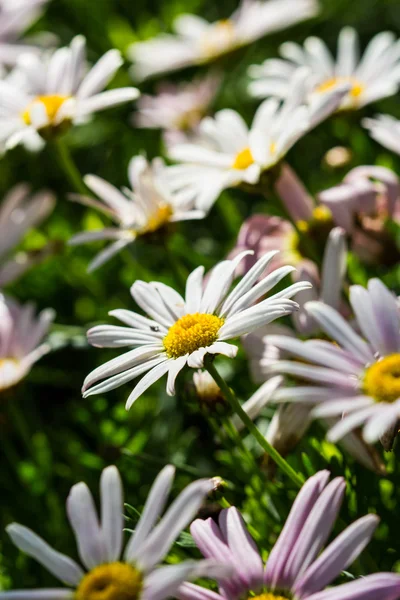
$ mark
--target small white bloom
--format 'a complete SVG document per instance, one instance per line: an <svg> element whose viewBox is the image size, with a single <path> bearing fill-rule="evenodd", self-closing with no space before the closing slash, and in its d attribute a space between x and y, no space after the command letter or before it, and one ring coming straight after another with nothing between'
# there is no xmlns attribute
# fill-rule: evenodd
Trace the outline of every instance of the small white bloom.
<svg viewBox="0 0 400 600"><path fill-rule="evenodd" d="M146 373L131 393L126 403L127 409L156 381L168 372L167 393L172 396L175 392L175 378L186 365L194 369L202 368L206 354L222 354L231 358L237 354L237 347L227 342L298 309L298 305L289 298L311 285L307 282L299 282L288 287L268 298L257 302L261 298L289 273L294 269L287 266L276 270L256 283L276 253L271 252L263 256L229 294L237 265L248 252L244 252L233 260L225 260L216 265L208 277L207 285L203 286L204 267L198 267L187 278L185 298L167 285L157 282L136 281L131 288L131 293L135 301L150 318L125 310L114 310L109 312L129 327L103 325L92 328L88 333L89 342L96 347L133 347L133 349L97 368L86 378L83 388L84 397L105 392L120 386Z"/></svg>
<svg viewBox="0 0 400 600"><path fill-rule="evenodd" d="M100 482L101 510L99 519L92 495L84 482L73 485L67 500L67 516L76 538L78 552L83 568L74 560L50 547L46 542L31 530L17 523L8 526L7 531L13 542L20 550L35 559L67 587L53 589L19 590L0 593L0 600L10 600L17 597L29 600L43 600L50 598L57 600L95 600L101 597L112 600L162 600L175 596L177 589L184 580L204 576L217 577L227 573L227 569L214 561L186 561L175 565L159 566L161 562L180 533L194 518L206 496L214 487L213 479L200 479L188 485L172 504L161 519L174 478L175 469L169 464L158 475L151 489L139 520L123 552L123 490L119 472L114 465L103 470Z"/></svg>
<svg viewBox="0 0 400 600"><path fill-rule="evenodd" d="M0 82L0 142L9 148L21 143L32 149L40 148L44 143L44 139L50 135L62 130L71 123L78 124L86 120L94 113L107 108L136 99L140 93L133 87L103 91L122 63L120 52L116 50L109 50L87 73L85 37L77 36L72 41L70 46L59 49L52 53L45 53L40 56L30 52L20 56L16 69L17 74L8 80Z"/></svg>
<svg viewBox="0 0 400 600"><path fill-rule="evenodd" d="M397 119L389 115L384 115L377 115L374 119L364 119L363 124L369 131L372 138L388 149L400 155L400 120Z"/></svg>
<svg viewBox="0 0 400 600"><path fill-rule="evenodd" d="M252 125L249 129L241 116L233 110L220 110L214 118L206 117L200 122L198 133L193 135L188 143L173 144L168 151L171 158L182 163L168 168L167 173L172 188L187 198L193 200L199 209L208 211L223 189L244 183L257 184L261 173L274 167L303 135L336 109L347 90L347 86L342 86L333 92L306 104L305 100L308 72L306 68L295 73L291 84L291 93L282 104L278 99L269 99L263 102L255 114Z"/></svg>
<svg viewBox="0 0 400 600"><path fill-rule="evenodd" d="M32 51L39 50L18 41L21 35L40 15L44 6L49 0L0 0L0 72L2 65L11 66L15 64L20 54L27 51Z"/></svg>
<svg viewBox="0 0 400 600"><path fill-rule="evenodd" d="M35 226L47 217L54 207L55 201L53 194L43 191L31 196L29 186L21 184L14 187L4 198L0 207L0 287L13 281L35 262L35 257L22 253L11 259L7 260L10 253L21 240L23 236L30 228Z"/></svg>
<svg viewBox="0 0 400 600"><path fill-rule="evenodd" d="M359 57L357 32L349 27L344 27L339 36L336 62L321 38L313 37L307 38L303 47L293 42L286 42L280 48L281 59L268 59L261 65L250 66L249 73L254 80L249 87L250 94L262 98L271 96L285 98L290 93L289 82L297 68L306 67L311 71L308 81L308 90L311 98L323 95L345 82L349 84L349 89L340 106L341 109L357 109L385 97L393 95L397 92L400 81L400 46L394 35L389 32L381 32L371 40L360 61Z"/></svg>
<svg viewBox="0 0 400 600"><path fill-rule="evenodd" d="M118 227L111 227L77 234L70 240L70 244L75 245L100 240L113 240L114 242L98 255L89 266L89 271L93 271L108 260L123 248L131 243L139 236L155 232L173 222L204 218L204 213L198 210L192 210L192 203L180 198L175 194L169 193L167 184L164 177L165 167L162 159L155 159L150 165L142 155L131 159L128 169L128 174L132 190L125 188L121 191L102 179L94 175L87 175L84 179L86 186L100 198L102 202L85 197L72 197L80 202L98 209L117 223Z"/></svg>
<svg viewBox="0 0 400 600"><path fill-rule="evenodd" d="M15 301L0 294L0 392L15 385L27 375L33 364L49 351L49 346L45 343L41 343L54 317L54 311L48 309L43 311L36 317L34 313L34 308L32 304L20 305Z"/></svg>
<svg viewBox="0 0 400 600"><path fill-rule="evenodd" d="M181 69L191 65L202 64L209 62L236 49L251 43L269 33L280 30L317 14L318 6L316 0L244 0L230 18L211 23L196 15L184 14L178 17L173 24L175 34L163 34L151 40L132 44L129 50L129 57L134 63L133 74L136 79L142 79L170 71Z"/></svg>

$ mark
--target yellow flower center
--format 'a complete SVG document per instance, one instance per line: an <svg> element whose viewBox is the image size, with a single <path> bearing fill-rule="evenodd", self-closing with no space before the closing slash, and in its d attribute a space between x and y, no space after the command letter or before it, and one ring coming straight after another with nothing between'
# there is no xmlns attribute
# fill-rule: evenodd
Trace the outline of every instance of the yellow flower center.
<svg viewBox="0 0 400 600"><path fill-rule="evenodd" d="M119 562L106 564L96 567L83 577L76 591L75 596L76 600L137 600L140 594L142 586L142 577L139 571L130 565Z"/></svg>
<svg viewBox="0 0 400 600"><path fill-rule="evenodd" d="M8 357L0 359L0 392L5 390L17 384L22 378L26 374L26 370L21 369L21 363L16 359L11 357Z"/></svg>
<svg viewBox="0 0 400 600"><path fill-rule="evenodd" d="M163 341L164 346L168 356L171 358L177 358L193 352L200 348L209 346L216 341L220 329L224 323L224 319L211 314L194 313L185 315L170 327L168 332Z"/></svg>
<svg viewBox="0 0 400 600"><path fill-rule="evenodd" d="M166 225L170 220L173 213L171 206L167 204L163 204L153 213L146 224L139 232L140 234L151 233Z"/></svg>
<svg viewBox="0 0 400 600"><path fill-rule="evenodd" d="M39 96L35 98L22 114L22 118L27 125L31 125L31 119L30 112L34 104L39 102L43 104L45 108L49 121L53 123L62 104L71 97L67 96L59 95L47 95L45 96Z"/></svg>
<svg viewBox="0 0 400 600"><path fill-rule="evenodd" d="M228 19L217 21L207 32L206 32L200 41L200 46L205 59L212 58L213 56L217 56L232 49L235 45L235 27L232 21Z"/></svg>
<svg viewBox="0 0 400 600"><path fill-rule="evenodd" d="M363 383L363 390L367 395L372 397L377 402L384 402L391 403L400 398L400 353L396 353L388 356L373 364L365 371Z"/></svg>
<svg viewBox="0 0 400 600"><path fill-rule="evenodd" d="M355 100L365 91L365 85L362 83L350 77L336 77L327 80L321 84L316 87L316 92L323 93L331 90L341 83L349 82L352 86L348 94Z"/></svg>
<svg viewBox="0 0 400 600"><path fill-rule="evenodd" d="M284 596L275 594L270 592L269 592L253 597L252 597L247 600L288 600L288 598Z"/></svg>
<svg viewBox="0 0 400 600"><path fill-rule="evenodd" d="M254 163L254 159L251 152L250 148L246 146L246 148L237 154L233 163L232 166L233 169L242 170L246 169Z"/></svg>

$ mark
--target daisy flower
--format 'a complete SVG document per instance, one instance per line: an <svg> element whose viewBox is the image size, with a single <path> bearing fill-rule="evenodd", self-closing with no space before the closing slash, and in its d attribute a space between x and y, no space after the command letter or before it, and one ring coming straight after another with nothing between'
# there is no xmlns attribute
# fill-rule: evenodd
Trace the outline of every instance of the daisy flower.
<svg viewBox="0 0 400 600"><path fill-rule="evenodd" d="M15 385L27 375L35 362L36 362L51 349L47 343L43 343L43 339L47 333L55 313L49 309L43 311L36 317L34 313L34 308L32 304L20 305L15 301L0 294L0 392Z"/></svg>
<svg viewBox="0 0 400 600"><path fill-rule="evenodd" d="M134 63L133 76L137 79L143 79L163 73L210 62L236 49L251 43L269 33L280 30L317 14L318 6L316 0L244 0L230 18L211 23L199 16L191 14L184 14L176 18L173 25L175 34L163 34L153 39L131 45L128 51L129 57Z"/></svg>
<svg viewBox="0 0 400 600"><path fill-rule="evenodd" d="M290 92L289 81L298 68L309 68L308 91L310 98L323 96L345 82L349 84L350 88L339 108L355 110L382 98L396 94L400 83L400 54L398 41L391 32L381 32L371 40L360 61L359 56L357 31L347 26L339 33L337 58L336 62L321 38L313 37L306 39L303 47L293 42L286 42L280 48L281 59L268 59L260 66L254 65L249 68L249 75L255 79L249 86L250 93L256 97L263 98L271 96L286 97Z"/></svg>
<svg viewBox="0 0 400 600"><path fill-rule="evenodd" d="M397 119L389 115L384 115L382 114L377 116L373 119L364 119L363 124L369 131L372 138L374 139L386 148L400 155L400 120Z"/></svg>
<svg viewBox="0 0 400 600"><path fill-rule="evenodd" d="M210 574L219 570L215 563L190 561L168 566L159 566L180 533L190 522L196 514L206 496L214 487L213 480L205 479L197 480L185 488L160 520L174 479L174 468L169 465L159 473L150 491L140 519L124 550L123 545L124 518L123 513L123 490L119 473L115 465L104 469L100 481L101 510L99 519L90 491L84 482L73 485L67 500L67 515L76 539L78 552L83 568L74 560L50 547L46 542L31 530L19 524L13 523L6 528L13 542L20 550L33 558L43 566L55 577L68 587L36 590L20 590L0 593L0 600L12 599L17 597L29 600L44 600L49 597L59 600L95 600L101 597L111 600L162 600L174 596L178 587L185 579Z"/></svg>
<svg viewBox="0 0 400 600"><path fill-rule="evenodd" d="M170 167L167 171L172 188L184 196L194 200L198 208L208 211L223 190L243 183L255 185L259 182L261 173L269 170L276 165L302 136L329 114L335 110L347 88L341 88L310 104L305 104L305 89L308 74L306 70L298 70L291 83L291 92L287 99L282 103L276 99L270 99L263 102L257 110L250 129L236 111L226 109L218 112L214 118L206 117L201 121L197 133L186 143L173 144L169 149L169 156L182 164Z"/></svg>
<svg viewBox="0 0 400 600"><path fill-rule="evenodd" d="M293 504L292 508L280 535L269 555L265 565L239 511L234 507L221 511L218 524L212 519L203 520L197 519L191 526L191 533L204 557L217 559L233 567L233 575L218 579L219 593L188 583L182 584L176 596L181 600L213 600L251 598L258 600L369 600L374 597L383 600L395 600L400 597L400 576L392 573L381 573L372 575L332 588L326 588L344 570L355 561L369 542L379 522L378 516L367 515L354 522L340 534L323 550L335 524L344 496L346 484L342 477L338 477L329 482L329 472L321 471L306 481Z"/></svg>
<svg viewBox="0 0 400 600"><path fill-rule="evenodd" d="M154 160L150 165L142 155L131 159L128 169L128 177L132 189L124 188L120 191L108 182L94 175L88 175L84 177L85 184L93 193L99 197L100 201L85 197L73 196L75 200L92 207L100 211L112 219L118 226L76 234L68 243L75 245L100 240L112 240L113 242L93 260L87 270L91 272L103 264L123 248L133 242L137 237L152 233L165 227L170 223L186 220L204 218L204 212L197 210L192 210L191 202L179 197L175 194L169 193L164 174L166 170L161 159Z"/></svg>
<svg viewBox="0 0 400 600"><path fill-rule="evenodd" d="M27 50L34 51L35 49L23 43L18 43L19 37L40 15L44 6L49 0L0 0L0 65L10 66L14 65L19 55Z"/></svg>
<svg viewBox="0 0 400 600"><path fill-rule="evenodd" d="M42 191L32 196L29 187L25 184L18 184L4 198L0 206L0 287L11 282L19 276L36 261L35 256L29 256L23 253L17 254L14 258L7 260L8 256L29 229L35 226L45 219L54 208L55 198L50 192Z"/></svg>
<svg viewBox="0 0 400 600"><path fill-rule="evenodd" d="M71 124L78 124L86 120L95 112L136 99L140 92L135 88L119 88L102 92L123 62L118 50L109 50L88 72L85 58L86 50L85 38L78 36L72 40L71 45L40 56L33 53L22 54L16 67L18 76L7 81L0 82L0 143L4 143L6 148L10 148L22 142L31 148L42 147L45 139L63 131Z"/></svg>
<svg viewBox="0 0 400 600"><path fill-rule="evenodd" d="M180 132L194 131L207 112L219 88L220 78L212 75L202 79L198 79L191 82L177 85L169 83L164 83L158 87L156 96L142 95L137 104L138 111L134 116L134 123L137 127L148 128L158 128L168 132L168 136L174 135L174 139L179 139Z"/></svg>
<svg viewBox="0 0 400 600"><path fill-rule="evenodd" d="M269 372L290 375L310 384L278 390L275 400L282 402L304 402L317 405L313 411L315 417L343 417L328 433L328 439L334 443L352 430L363 426L363 438L368 443L376 442L393 428L400 417L400 391L398 374L400 369L400 311L398 300L379 279L370 279L367 289L357 285L350 286L350 301L356 320L356 332L335 309L321 302L310 301L304 306L311 318L315 320L324 334L332 338L332 342L319 339L303 341L278 335L268 337L267 342L301 359L301 363L288 360L278 361L270 365Z"/></svg>
<svg viewBox="0 0 400 600"><path fill-rule="evenodd" d="M158 282L136 281L131 288L132 297L148 317L125 310L116 310L109 312L129 327L102 325L88 330L88 342L97 347L134 347L126 353L97 368L86 378L83 388L84 397L105 392L120 386L145 373L128 398L126 405L127 409L156 381L168 372L167 393L174 396L176 377L185 366L198 369L202 367L206 355L222 354L231 358L236 356L238 347L227 342L298 309L298 305L290 298L310 285L307 281L294 284L266 299L259 300L290 272L294 267L282 267L256 283L275 253L271 252L260 259L241 281L229 292L237 265L246 253L241 254L235 260L226 260L217 264L208 276L206 285L203 285L204 267L200 266L189 275L186 284L185 299L171 287Z"/></svg>

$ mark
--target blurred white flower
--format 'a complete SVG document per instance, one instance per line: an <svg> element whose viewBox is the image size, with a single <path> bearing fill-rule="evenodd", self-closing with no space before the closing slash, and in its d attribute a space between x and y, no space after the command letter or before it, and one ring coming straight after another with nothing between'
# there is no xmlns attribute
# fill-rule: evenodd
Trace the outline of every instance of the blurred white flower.
<svg viewBox="0 0 400 600"><path fill-rule="evenodd" d="M204 267L200 266L188 276L184 298L172 288L159 282L136 281L131 288L131 293L135 301L150 318L123 309L109 312L129 327L105 325L96 326L88 331L88 340L93 346L117 348L128 347L134 348L99 367L86 377L83 387L83 397L105 392L118 387L146 373L131 392L126 404L127 410L155 382L168 372L167 393L174 396L176 377L185 366L197 369L203 367L205 356L221 354L232 358L236 356L238 347L228 342L292 312L298 309L298 304L290 299L300 291L309 287L309 283L297 282L268 298L264 296L294 268L289 266L278 269L256 283L275 253L271 252L260 259L229 293L237 266L247 253L241 254L233 260L226 260L217 264L209 275L205 287L203 283Z"/></svg>
<svg viewBox="0 0 400 600"><path fill-rule="evenodd" d="M14 65L21 53L28 51L38 51L38 49L19 42L20 35L40 16L44 6L49 0L0 0L0 73L2 65L9 66Z"/></svg>
<svg viewBox="0 0 400 600"><path fill-rule="evenodd" d="M132 71L135 79L141 79L198 64L206 63L234 50L251 43L269 33L280 30L315 15L319 9L316 0L244 0L230 18L211 23L199 16L191 14L184 14L175 19L174 26L175 34L163 34L153 39L132 44L128 50L129 57L134 63Z"/></svg>
<svg viewBox="0 0 400 600"><path fill-rule="evenodd" d="M34 363L50 350L48 344L42 342L54 317L54 311L49 309L43 311L36 317L34 313L34 308L32 304L20 305L15 301L0 294L0 392L15 385L27 375Z"/></svg>
<svg viewBox="0 0 400 600"><path fill-rule="evenodd" d="M258 184L261 173L274 167L303 135L336 109L347 90L347 85L341 87L309 104L305 104L305 93L308 74L307 70L298 70L291 83L291 93L283 103L276 99L269 99L263 102L256 112L250 129L241 116L233 110L221 110L213 118L207 117L202 120L197 133L186 143L172 144L169 150L169 157L183 164L172 166L166 171L173 190L192 200L200 210L208 211L219 196L222 190L242 183Z"/></svg>
<svg viewBox="0 0 400 600"><path fill-rule="evenodd" d="M67 516L76 538L78 551L83 568L74 560L50 547L46 542L31 530L17 523L13 523L7 527L7 532L15 545L23 552L32 557L67 587L51 589L24 589L0 593L0 600L9 600L22 597L28 600L51 598L55 600L93 600L100 598L111 600L162 600L175 596L178 587L184 580L205 576L212 577L226 575L228 569L213 560L187 561L178 564L159 566L180 533L194 518L206 496L214 489L214 479L200 479L189 484L176 499L161 519L174 479L175 469L169 464L157 476L150 491L138 523L124 550L123 488L119 473L114 465L103 470L100 482L101 510L99 519L92 495L85 483L81 482L73 486L67 500Z"/></svg>
<svg viewBox="0 0 400 600"><path fill-rule="evenodd" d="M70 245L75 245L100 240L114 240L111 244L94 259L87 270L92 271L103 264L123 248L131 243L139 236L155 232L173 222L204 218L204 213L198 210L192 210L191 203L179 198L176 194L169 193L164 177L165 167L162 159L155 159L150 165L142 155L131 159L128 169L128 176L132 190L125 188L121 191L106 181L94 175L87 175L84 179L86 186L102 200L98 201L88 197L72 196L77 201L97 209L108 216L117 223L118 227L111 227L77 234L69 241Z"/></svg>
<svg viewBox="0 0 400 600"><path fill-rule="evenodd" d="M372 138L388 149L400 155L400 121L393 116L381 114L372 119L364 119L363 124L369 131Z"/></svg>
<svg viewBox="0 0 400 600"><path fill-rule="evenodd" d="M180 131L193 131L205 115L217 92L220 82L220 77L212 75L202 79L198 79L191 82L177 85L169 83L164 83L158 87L156 96L142 95L137 104L138 111L134 116L134 123L137 127L148 128L158 128L178 136Z"/></svg>
<svg viewBox="0 0 400 600"><path fill-rule="evenodd" d="M30 188L25 184L18 184L4 198L0 207L0 287L10 283L18 277L37 260L37 256L33 254L20 253L11 259L8 258L11 252L29 229L35 226L45 219L53 209L55 204L55 197L50 192L42 191L30 196Z"/></svg>
<svg viewBox="0 0 400 600"><path fill-rule="evenodd" d="M293 42L286 42L280 48L281 59L268 59L261 65L252 65L249 69L249 74L255 80L250 83L249 90L252 95L260 98L273 97L286 98L290 93L289 81L296 70L305 67L309 68L308 91L310 98L322 96L345 82L349 84L348 94L344 97L340 106L341 109L357 109L385 97L393 95L397 92L400 81L400 46L394 35L389 32L381 32L371 40L360 61L359 57L357 32L349 27L344 27L339 36L336 62L321 38L313 37L307 38L303 47Z"/></svg>
<svg viewBox="0 0 400 600"><path fill-rule="evenodd" d="M62 131L70 125L84 122L95 112L136 99L140 92L135 88L118 88L102 92L123 62L119 51L110 49L88 72L86 61L86 42L84 37L78 36L72 40L70 46L59 49L52 53L43 53L40 57L34 53L27 53L20 56L16 69L17 73L6 81L0 81L0 141L7 149L23 142L28 148L37 149L43 146L45 139Z"/></svg>

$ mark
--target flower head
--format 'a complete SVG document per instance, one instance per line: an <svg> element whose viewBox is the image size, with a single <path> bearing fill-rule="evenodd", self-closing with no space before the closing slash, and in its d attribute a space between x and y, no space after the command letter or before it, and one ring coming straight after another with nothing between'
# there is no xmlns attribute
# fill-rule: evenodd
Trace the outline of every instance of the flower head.
<svg viewBox="0 0 400 600"><path fill-rule="evenodd" d="M53 194L43 191L31 196L29 187L23 183L14 187L5 197L0 208L0 287L11 282L19 276L35 262L35 257L24 254L19 254L14 258L7 260L8 256L29 229L38 224L47 217L54 207L55 201Z"/></svg>
<svg viewBox="0 0 400 600"><path fill-rule="evenodd" d="M185 298L168 286L158 282L135 281L131 289L132 296L148 317L125 310L115 310L110 313L129 327L120 327L105 325L95 327L88 332L89 342L94 346L115 348L127 346L135 348L92 371L85 380L83 390L85 396L111 390L145 373L127 400L127 408L156 381L168 372L167 392L172 396L175 392L175 378L186 365L197 369L203 366L204 359L207 354L222 354L232 358L237 354L237 347L226 342L287 314L291 314L299 306L289 298L311 284L299 282L263 300L259 300L290 272L294 267L282 267L256 283L275 253L271 252L260 259L229 294L237 265L246 253L239 255L236 259L223 261L216 265L203 286L204 267L198 267L187 278Z"/></svg>
<svg viewBox="0 0 400 600"><path fill-rule="evenodd" d="M379 33L371 40L361 60L359 58L357 32L349 27L344 27L339 35L337 59L334 60L325 44L321 39L314 37L307 38L303 47L293 42L285 42L280 49L281 59L268 59L260 66L253 65L250 69L250 75L255 79L250 85L250 94L263 98L271 96L286 97L290 93L289 82L294 72L300 68L309 68L308 91L310 98L323 96L345 82L350 86L348 92L344 97L340 106L341 109L357 109L385 97L393 95L397 92L400 81L399 69L400 61L397 42L394 35L389 32Z"/></svg>
<svg viewBox="0 0 400 600"><path fill-rule="evenodd" d="M304 599L321 600L337 598L364 600L374 597L384 600L394 600L400 596L400 575L385 573L373 575L327 590L327 586L359 556L370 540L378 523L378 519L374 514L362 517L347 528L323 550L332 530L342 503L346 486L344 478L338 477L328 483L329 475L328 471L320 471L304 484L295 501L281 533L269 555L265 566L241 515L235 507L225 509L220 513L218 526L212 519L194 521L190 530L204 557L222 560L234 568L232 575L218 580L220 594L211 592L196 585L185 583L180 587L177 597L181 600L196 600L254 598L258 600L297 600Z"/></svg>
<svg viewBox="0 0 400 600"><path fill-rule="evenodd" d="M282 103L276 99L268 99L259 106L250 129L239 114L232 110L221 110L213 118L207 117L202 120L196 134L186 143L172 144L169 150L170 157L182 164L168 168L168 175L173 188L194 200L198 208L208 211L223 190L243 183L255 185L259 182L261 173L269 170L279 163L292 146L306 133L336 108L347 88L342 87L318 101L307 104L305 98L307 70L300 70L292 79L290 96Z"/></svg>
<svg viewBox="0 0 400 600"><path fill-rule="evenodd" d="M355 316L357 333L335 309L321 302L309 302L304 306L309 315L333 341L317 340L302 341L278 335L266 338L269 343L301 359L302 363L286 360L279 360L269 366L269 372L285 373L310 384L278 390L276 397L280 402L304 402L316 406L312 414L317 417L336 417L340 419L328 433L328 439L334 442L340 439L347 433L364 425L363 436L366 443L373 443L393 428L400 417L400 388L399 384L400 362L400 311L397 299L379 279L371 279L366 289L358 285L350 286L350 302Z"/></svg>
<svg viewBox="0 0 400 600"><path fill-rule="evenodd" d="M137 237L152 233L165 227L170 223L185 220L202 218L205 214L198 210L192 210L191 202L179 198L177 194L169 193L167 183L165 179L165 168L161 159L155 160L150 165L143 156L134 157L130 162L128 170L129 181L132 189L125 188L120 191L104 180L94 175L87 175L84 179L86 186L102 200L100 201L85 197L72 197L78 201L95 208L110 217L118 226L76 234L69 242L74 245L100 240L113 240L113 243L98 255L89 266L89 271L93 271L108 260L123 248L133 242Z"/></svg>
<svg viewBox="0 0 400 600"><path fill-rule="evenodd" d="M216 563L187 561L177 565L158 567L180 533L190 522L196 514L206 496L215 487L212 479L197 480L186 487L159 521L174 479L174 468L168 465L158 475L151 489L138 523L123 552L123 491L120 476L116 467L112 466L103 470L100 483L101 511L99 520L92 496L86 484L82 482L73 486L67 500L67 516L76 538L78 551L83 567L72 559L50 547L45 541L28 528L13 522L6 530L15 545L42 565L69 588L0 592L1 600L12 599L16 593L33 600L39 597L52 597L67 600L96 600L103 598L110 600L161 600L174 596L178 587L185 579L202 575L218 570Z"/></svg>
<svg viewBox="0 0 400 600"><path fill-rule="evenodd" d="M163 34L151 40L132 44L129 50L129 56L134 63L133 76L138 79L142 79L159 74L184 68L191 65L207 63L238 48L245 46L271 32L283 29L302 20L312 17L317 11L317 3L313 0L269 0L262 2L258 0L244 0L230 18L211 23L196 15L186 14L179 16L174 23L175 35Z"/></svg>
<svg viewBox="0 0 400 600"><path fill-rule="evenodd" d="M15 301L0 295L0 392L15 385L27 375L34 363L50 350L48 344L42 342L54 317L54 312L49 309L42 311L36 318L32 304L20 305Z"/></svg>
<svg viewBox="0 0 400 600"><path fill-rule="evenodd" d="M102 92L123 62L118 50L110 50L86 73L85 47L86 43L82 36L76 36L69 46L57 50L53 53L38 55L34 53L28 53L21 55L16 68L18 76L6 81L0 82L0 140L9 148L21 142L34 149L42 146L45 139L63 131L71 124L77 124L87 119L94 113L107 108L136 99L140 92L135 88L120 88Z"/></svg>

